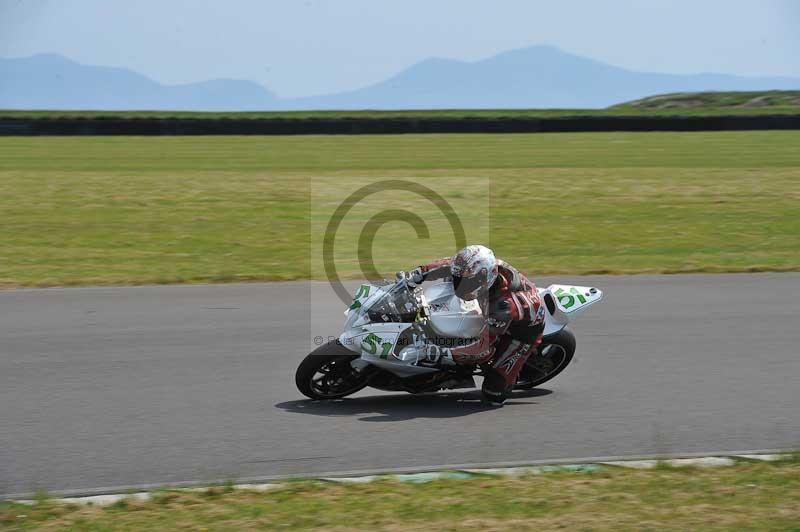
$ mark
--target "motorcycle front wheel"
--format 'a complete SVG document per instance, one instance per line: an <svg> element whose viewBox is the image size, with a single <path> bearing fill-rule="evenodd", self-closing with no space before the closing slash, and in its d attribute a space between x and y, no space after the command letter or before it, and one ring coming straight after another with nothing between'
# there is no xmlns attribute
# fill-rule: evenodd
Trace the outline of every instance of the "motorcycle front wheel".
<svg viewBox="0 0 800 532"><path fill-rule="evenodd" d="M317 348L303 360L296 371L295 380L298 390L306 396L314 400L338 399L357 392L367 386L370 372L366 371L357 371L351 365L351 361L360 357L336 342L329 342Z"/></svg>
<svg viewBox="0 0 800 532"><path fill-rule="evenodd" d="M576 340L574 334L566 327L558 332L544 337L541 344L537 350L531 354L522 369L514 389L531 389L548 381L563 371L573 358L576 346Z"/></svg>

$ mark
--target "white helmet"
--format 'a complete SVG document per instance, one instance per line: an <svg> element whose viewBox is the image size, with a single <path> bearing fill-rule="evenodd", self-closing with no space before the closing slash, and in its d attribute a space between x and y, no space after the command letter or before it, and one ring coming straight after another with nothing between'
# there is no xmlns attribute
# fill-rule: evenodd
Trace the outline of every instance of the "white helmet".
<svg viewBox="0 0 800 532"><path fill-rule="evenodd" d="M498 275L498 263L492 250L481 245L470 245L460 250L453 258L451 262L451 272L455 294L460 298L466 301L477 299L479 294L484 293L491 287Z"/></svg>

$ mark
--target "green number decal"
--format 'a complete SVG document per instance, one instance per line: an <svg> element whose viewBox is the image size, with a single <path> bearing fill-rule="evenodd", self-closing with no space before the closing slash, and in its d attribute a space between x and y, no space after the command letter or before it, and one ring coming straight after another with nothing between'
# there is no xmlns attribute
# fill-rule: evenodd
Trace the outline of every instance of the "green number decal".
<svg viewBox="0 0 800 532"><path fill-rule="evenodd" d="M361 285L355 295L352 303L349 308L351 310L357 309L362 305L360 300L362 297L365 298L369 295L370 286L366 285Z"/></svg>
<svg viewBox="0 0 800 532"><path fill-rule="evenodd" d="M364 351L371 355L375 355L377 352L379 343L381 338L373 333L371 333L362 339L361 346ZM381 350L382 351L378 358L387 359L393 345L391 342L385 342L380 344Z"/></svg>
<svg viewBox="0 0 800 532"><path fill-rule="evenodd" d="M568 309L574 305L575 301L574 297L565 292L563 288L559 287L555 293L558 300L562 307Z"/></svg>
<svg viewBox="0 0 800 532"><path fill-rule="evenodd" d="M380 356L380 358L385 359L387 359L390 351L392 347L392 343L388 342L386 342L382 344L382 352Z"/></svg>
<svg viewBox="0 0 800 532"><path fill-rule="evenodd" d="M369 333L362 341L361 346L363 350L372 355L376 354L377 350L378 343L380 342L380 337L379 337L373 333Z"/></svg>
<svg viewBox="0 0 800 532"><path fill-rule="evenodd" d="M586 303L586 299L585 298L575 287L571 287L570 292L576 296L582 305Z"/></svg>
<svg viewBox="0 0 800 532"><path fill-rule="evenodd" d="M555 293L556 297L558 298L559 302L564 308L564 309L568 309L575 305L575 298L577 297L581 304L586 304L586 299L575 287L571 287L568 294L564 289L560 287Z"/></svg>

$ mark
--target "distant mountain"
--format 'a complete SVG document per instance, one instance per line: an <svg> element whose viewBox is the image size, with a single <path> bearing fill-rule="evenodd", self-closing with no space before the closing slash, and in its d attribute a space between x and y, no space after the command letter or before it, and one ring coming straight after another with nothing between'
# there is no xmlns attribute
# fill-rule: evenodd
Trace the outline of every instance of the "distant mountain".
<svg viewBox="0 0 800 532"><path fill-rule="evenodd" d="M123 110L130 109L230 111L244 109L267 109L275 107L277 102L276 96L259 84L249 81L220 79L188 84L167 86L127 69L82 65L55 54L42 54L20 59L0 59L0 108L11 109L73 109Z"/></svg>
<svg viewBox="0 0 800 532"><path fill-rule="evenodd" d="M567 53L551 46L534 46L502 53L485 60L470 62L441 59L430 59L417 64L381 83L355 91L298 100L293 103L301 108L328 109L352 109L361 108L384 109L472 108L602 108L613 104L661 93L729 90L800 89L800 78L766 77L744 77L720 74L679 75L635 72Z"/></svg>
<svg viewBox="0 0 800 532"><path fill-rule="evenodd" d="M745 77L722 74L678 75L631 71L567 53L551 46L535 46L502 53L482 61L468 62L444 59L429 59L416 64L385 81L353 91L305 98L279 98L262 86L250 81L218 80L182 85L166 86L126 69L81 65L57 55L47 54L18 59L0 59L0 108L10 109L187 110L225 111L244 110L357 109L506 108L599 108L660 93L786 89L800 89L800 78L776 77Z"/></svg>

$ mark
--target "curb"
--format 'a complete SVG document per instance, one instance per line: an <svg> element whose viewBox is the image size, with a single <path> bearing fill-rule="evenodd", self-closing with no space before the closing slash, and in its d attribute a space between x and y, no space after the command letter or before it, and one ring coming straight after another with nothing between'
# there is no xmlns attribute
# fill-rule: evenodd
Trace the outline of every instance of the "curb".
<svg viewBox="0 0 800 532"><path fill-rule="evenodd" d="M362 475L309 476L302 479L347 484L362 484L378 481L391 481L413 483L423 483L439 480L464 480L489 476L514 477L562 472L592 473L607 468L653 469L661 465L672 467L695 467L704 468L732 466L745 463L778 461L792 457L788 451L745 451L734 453L716 453L712 455L701 455L626 459L586 459L560 463L556 461L546 463L501 467L477 466L471 467L445 467L434 470L400 473L381 473ZM152 498L152 491L127 492L55 498L51 500L62 503L107 506L125 500L146 501ZM289 478L271 482L230 484L231 489L264 492L283 487ZM209 483L203 486L170 488L166 485L163 489L203 492L215 486ZM35 499L12 496L8 499L14 503L30 505L37 504Z"/></svg>

